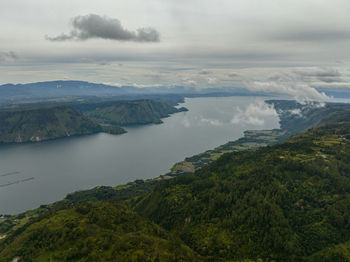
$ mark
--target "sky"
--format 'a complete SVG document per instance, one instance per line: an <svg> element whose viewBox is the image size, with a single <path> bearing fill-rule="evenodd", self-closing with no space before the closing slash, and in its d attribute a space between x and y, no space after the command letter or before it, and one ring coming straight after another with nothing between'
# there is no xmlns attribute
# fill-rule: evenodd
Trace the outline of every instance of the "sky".
<svg viewBox="0 0 350 262"><path fill-rule="evenodd" d="M160 86L172 87L179 86L202 88L222 87L245 88L254 91L287 94L294 97L307 97L313 99L325 100L329 99L319 88L350 88L350 1L346 0L173 0L17 0L1 0L0 19L0 84L11 83L22 83L55 80L79 80L116 85L132 85L137 87Z"/></svg>

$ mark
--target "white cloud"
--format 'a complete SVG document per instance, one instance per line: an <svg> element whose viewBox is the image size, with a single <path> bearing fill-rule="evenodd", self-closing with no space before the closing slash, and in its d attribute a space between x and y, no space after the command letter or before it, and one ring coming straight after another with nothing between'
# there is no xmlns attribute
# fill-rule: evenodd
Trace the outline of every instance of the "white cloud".
<svg viewBox="0 0 350 262"><path fill-rule="evenodd" d="M213 84L217 83L217 78L213 77L209 78L207 78L208 85L209 84Z"/></svg>
<svg viewBox="0 0 350 262"><path fill-rule="evenodd" d="M326 101L330 99L324 92L320 92L313 87L307 82L301 78L294 74L286 74L277 74L271 77L266 80L258 81L246 81L245 86L248 90L266 93L287 95L292 97L300 102L310 101L311 100Z"/></svg>
<svg viewBox="0 0 350 262"><path fill-rule="evenodd" d="M289 113L293 115L297 115L301 117L302 115L301 109L291 109L293 110L289 110Z"/></svg>
<svg viewBox="0 0 350 262"><path fill-rule="evenodd" d="M215 126L222 126L224 123L219 120L216 119L202 118L199 120L203 123L204 123Z"/></svg>
<svg viewBox="0 0 350 262"><path fill-rule="evenodd" d="M189 128L191 125L189 120L186 116L184 119L183 117L182 124L183 126L187 128Z"/></svg>
<svg viewBox="0 0 350 262"><path fill-rule="evenodd" d="M273 105L268 104L261 100L257 100L255 103L249 104L243 111L239 108L237 108L237 114L232 118L231 123L234 124L241 124L256 125L260 126L264 124L265 122L265 118L267 117L278 116L278 115L273 106Z"/></svg>
<svg viewBox="0 0 350 262"><path fill-rule="evenodd" d="M198 85L197 81L189 79L185 80L184 79L183 85L186 87L198 87Z"/></svg>

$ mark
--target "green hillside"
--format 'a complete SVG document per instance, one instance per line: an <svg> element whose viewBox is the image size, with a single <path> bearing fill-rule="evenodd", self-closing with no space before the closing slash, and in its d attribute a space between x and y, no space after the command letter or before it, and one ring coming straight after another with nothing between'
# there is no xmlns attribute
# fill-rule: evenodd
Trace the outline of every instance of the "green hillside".
<svg viewBox="0 0 350 262"><path fill-rule="evenodd" d="M134 203L136 211L165 228L179 235L183 241L201 255L216 260L229 260L240 261L246 259L261 259L271 261L350 261L350 147L350 123L334 123L294 137L285 143L277 146L258 149L257 151L226 154L212 164L191 175L181 176L172 180L164 181L156 187L154 191Z"/></svg>
<svg viewBox="0 0 350 262"><path fill-rule="evenodd" d="M211 163L226 153L255 150L260 147L269 146L284 142L293 135L306 131L311 127L316 126L320 123L324 123L331 119L339 119L340 117L349 115L350 111L350 106L343 104L338 104L330 103L323 106L319 103L305 104L301 104L295 101L283 100L268 100L267 103L272 104L278 113L280 121L280 128L271 130L248 130L244 132L244 137L242 137L237 140L228 142L215 148L190 157L186 157L184 161L179 162L174 165L171 170L171 175L179 175L191 173Z"/></svg>
<svg viewBox="0 0 350 262"><path fill-rule="evenodd" d="M186 111L188 109L182 108L178 109L172 106L167 103L160 100L134 100L130 101L119 101L95 103L76 105L76 108L82 112L88 117L94 119L100 123L106 124L119 125L123 126L128 125L150 124L152 123L157 124L162 122L161 118L167 117L171 114L182 111Z"/></svg>
<svg viewBox="0 0 350 262"><path fill-rule="evenodd" d="M66 105L41 105L27 106L5 109L0 109L0 143L11 143L36 142L72 136L93 134L100 132L104 132L112 134L121 134L127 132L119 125L128 125L158 123L162 123L161 118L168 117L170 114L188 110L184 108L178 109L160 100L135 100L131 101L120 101Z"/></svg>
<svg viewBox="0 0 350 262"><path fill-rule="evenodd" d="M0 250L0 261L10 261L17 257L22 261L138 261L198 261L198 256L178 239L156 225L141 217L121 204L110 202L97 202L93 204L80 206L75 208L59 210L38 219L15 233L7 239Z"/></svg>
<svg viewBox="0 0 350 262"><path fill-rule="evenodd" d="M83 115L72 107L60 105L58 106L44 106L32 108L10 109L6 109L0 110L0 143L8 143L35 142L71 136L84 135L100 132L105 132L117 134L125 132L121 127L103 127Z"/></svg>

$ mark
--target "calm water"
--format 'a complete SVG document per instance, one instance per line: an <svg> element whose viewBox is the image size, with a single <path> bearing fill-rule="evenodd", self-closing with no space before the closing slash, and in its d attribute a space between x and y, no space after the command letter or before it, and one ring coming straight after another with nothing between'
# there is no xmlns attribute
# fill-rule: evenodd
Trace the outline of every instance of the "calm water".
<svg viewBox="0 0 350 262"><path fill-rule="evenodd" d="M175 114L168 118L164 119L164 124L128 128L128 133L120 136L103 134L63 139L40 143L4 146L0 147L0 213L13 214L64 198L66 194L77 190L88 189L98 185L117 185L135 180L155 177L166 173L174 163L182 160L186 157L199 153L243 136L243 130L252 129L269 129L278 127L278 118L259 98L251 97L230 97L228 98L202 98L186 99L185 103L180 105L187 107L190 111Z"/></svg>

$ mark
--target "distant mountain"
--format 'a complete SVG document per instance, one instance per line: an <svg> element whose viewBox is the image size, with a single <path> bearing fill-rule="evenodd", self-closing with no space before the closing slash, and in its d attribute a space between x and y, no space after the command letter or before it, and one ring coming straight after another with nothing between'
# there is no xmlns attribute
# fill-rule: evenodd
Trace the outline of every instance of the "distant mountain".
<svg viewBox="0 0 350 262"><path fill-rule="evenodd" d="M82 96L105 95L116 95L129 94L135 92L135 88L129 87L122 88L120 87L110 86L102 84L98 84L81 81L52 81L48 82L41 82L25 84L6 84L0 86L0 91L2 99L7 98L7 100L17 100L33 98L31 99L38 99L58 97L73 96Z"/></svg>
<svg viewBox="0 0 350 262"><path fill-rule="evenodd" d="M23 99L26 100L30 98L35 99L35 98L39 99L59 97L76 96L121 96L125 95L150 94L167 94L190 93L195 92L195 89L179 87L171 88L162 87L150 88L138 88L131 86L123 86L121 87L109 85L92 83L83 81L50 81L46 82L42 82L23 84L9 84L1 85L0 88L1 100L19 100Z"/></svg>
<svg viewBox="0 0 350 262"><path fill-rule="evenodd" d="M45 107L18 109L8 109L0 111L0 143L11 143L36 142L71 136L84 135L102 132L114 133L116 134L125 132L126 131L119 127L109 127L105 128L93 121L89 119L72 107L68 106L46 106Z"/></svg>
<svg viewBox="0 0 350 262"><path fill-rule="evenodd" d="M262 94L254 93L245 89L227 88L212 88L198 89L190 87L177 86L169 88L170 87L155 87L139 88L132 86L115 86L103 84L92 83L84 81L63 81L52 81L22 84L10 84L0 85L0 103L8 102L7 103L24 100L28 100L70 97L84 97L88 96L107 97L139 96L162 95L172 95L201 96L230 95L264 95Z"/></svg>

